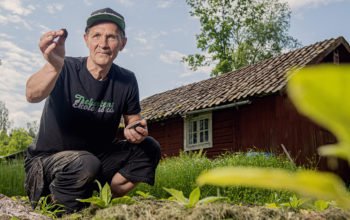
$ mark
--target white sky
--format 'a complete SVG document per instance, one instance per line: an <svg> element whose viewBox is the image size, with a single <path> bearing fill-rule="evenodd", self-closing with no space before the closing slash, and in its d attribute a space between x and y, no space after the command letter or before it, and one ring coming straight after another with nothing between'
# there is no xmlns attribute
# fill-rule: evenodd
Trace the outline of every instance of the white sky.
<svg viewBox="0 0 350 220"><path fill-rule="evenodd" d="M30 104L26 102L24 94L26 80L32 73L39 69L44 62L37 46L40 35L47 30L64 28L68 29L69 34L66 45L66 56L86 56L88 52L83 41L83 37L86 19L92 11L106 7L110 7L121 13L126 19L128 43L125 49L117 58L116 63L135 72L139 83L141 99L145 97L190 83L209 78L211 68L202 68L196 72L190 71L187 66L180 62L182 56L197 53L195 35L199 33L199 21L189 16L189 9L184 0L106 0L102 1L92 0L63 0L59 1L41 0L0 0L0 57L2 64L0 68L0 100L4 101L10 113L10 118L13 123L13 127L25 127L26 123L35 120L39 121L44 102L37 104ZM305 46L323 40L343 36L350 41L350 0L282 0L288 1L292 9L290 34Z"/></svg>

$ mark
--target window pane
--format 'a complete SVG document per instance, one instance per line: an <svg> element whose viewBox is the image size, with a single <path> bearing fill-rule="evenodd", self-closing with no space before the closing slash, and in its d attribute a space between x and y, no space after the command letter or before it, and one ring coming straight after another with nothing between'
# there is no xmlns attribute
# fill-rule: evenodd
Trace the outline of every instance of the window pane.
<svg viewBox="0 0 350 220"><path fill-rule="evenodd" d="M189 134L189 144L193 144L193 136L191 132Z"/></svg>
<svg viewBox="0 0 350 220"><path fill-rule="evenodd" d="M205 131L204 136L204 141L207 142L209 141L208 132L209 131Z"/></svg>
<svg viewBox="0 0 350 220"><path fill-rule="evenodd" d="M201 132L204 128L204 123L203 125L204 121L202 120L200 120L200 130Z"/></svg>
<svg viewBox="0 0 350 220"><path fill-rule="evenodd" d="M197 142L197 133L193 133L193 144L196 144Z"/></svg>
<svg viewBox="0 0 350 220"><path fill-rule="evenodd" d="M205 130L209 130L208 129L209 120L207 119L205 119L205 124L204 122L205 126Z"/></svg>
<svg viewBox="0 0 350 220"><path fill-rule="evenodd" d="M204 133L202 132L200 132L200 141L201 143L204 142Z"/></svg>
<svg viewBox="0 0 350 220"><path fill-rule="evenodd" d="M192 122L193 130L191 131L196 132L197 130L197 121L194 121Z"/></svg>

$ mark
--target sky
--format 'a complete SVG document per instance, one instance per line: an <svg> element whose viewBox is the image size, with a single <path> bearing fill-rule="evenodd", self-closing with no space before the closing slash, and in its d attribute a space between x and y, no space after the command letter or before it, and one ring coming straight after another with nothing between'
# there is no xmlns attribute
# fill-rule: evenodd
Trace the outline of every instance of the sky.
<svg viewBox="0 0 350 220"><path fill-rule="evenodd" d="M186 64L180 61L183 56L200 52L196 47L195 35L200 33L199 19L190 16L188 7L185 0L76 0L62 0L58 1L42 0L0 0L0 101L4 101L9 113L9 118L12 124L12 128L25 127L27 122L40 121L44 101L34 104L28 103L25 98L25 84L29 76L41 68L45 61L40 52L38 46L40 36L47 31L65 28L70 32L66 42L66 56L88 56L88 51L83 40L83 36L87 17L95 10L110 7L122 14L126 21L126 33L128 40L126 47L118 56L115 63L134 72L138 81L141 99L177 87L209 78L211 67L203 67L194 72L190 70ZM327 39L343 36L346 40L350 41L350 0L280 0L288 2L292 12L291 16L289 34L301 42L305 46Z"/></svg>

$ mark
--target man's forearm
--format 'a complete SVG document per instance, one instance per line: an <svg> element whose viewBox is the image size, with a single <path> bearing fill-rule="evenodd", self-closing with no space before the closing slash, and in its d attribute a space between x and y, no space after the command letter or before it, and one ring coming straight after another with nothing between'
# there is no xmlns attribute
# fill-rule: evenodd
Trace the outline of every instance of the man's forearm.
<svg viewBox="0 0 350 220"><path fill-rule="evenodd" d="M51 64L47 63L39 70L39 71L34 74L27 80L26 87L26 98L28 102L35 103L39 102L46 98L50 94L54 87L60 73L61 69L57 69L52 66Z"/></svg>

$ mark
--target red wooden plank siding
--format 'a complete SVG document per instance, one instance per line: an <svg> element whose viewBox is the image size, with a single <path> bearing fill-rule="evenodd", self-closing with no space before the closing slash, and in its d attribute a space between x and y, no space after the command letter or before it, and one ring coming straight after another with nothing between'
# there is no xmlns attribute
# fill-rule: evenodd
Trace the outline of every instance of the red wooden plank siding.
<svg viewBox="0 0 350 220"><path fill-rule="evenodd" d="M161 148L162 156L175 156L179 154L180 150L183 150L183 138L184 134L183 129L183 121L182 117L178 116L178 117L165 120L161 121L162 122L149 123L148 127L150 136L154 137L161 144Z"/></svg>
<svg viewBox="0 0 350 220"><path fill-rule="evenodd" d="M281 146L282 143L298 163L306 163L317 155L317 146L336 142L335 138L330 133L316 125L308 119L298 113L288 98L284 95L277 94L254 99L251 104L239 107L220 110L213 112L213 148L206 149L207 156L215 156L221 154L226 151L246 151L252 149L277 153L283 153ZM178 155L180 151L183 151L183 139L184 135L183 128L183 118L179 116L178 117L165 120L161 122L149 123L149 129L150 135L157 139L161 143L163 156L169 156Z"/></svg>

